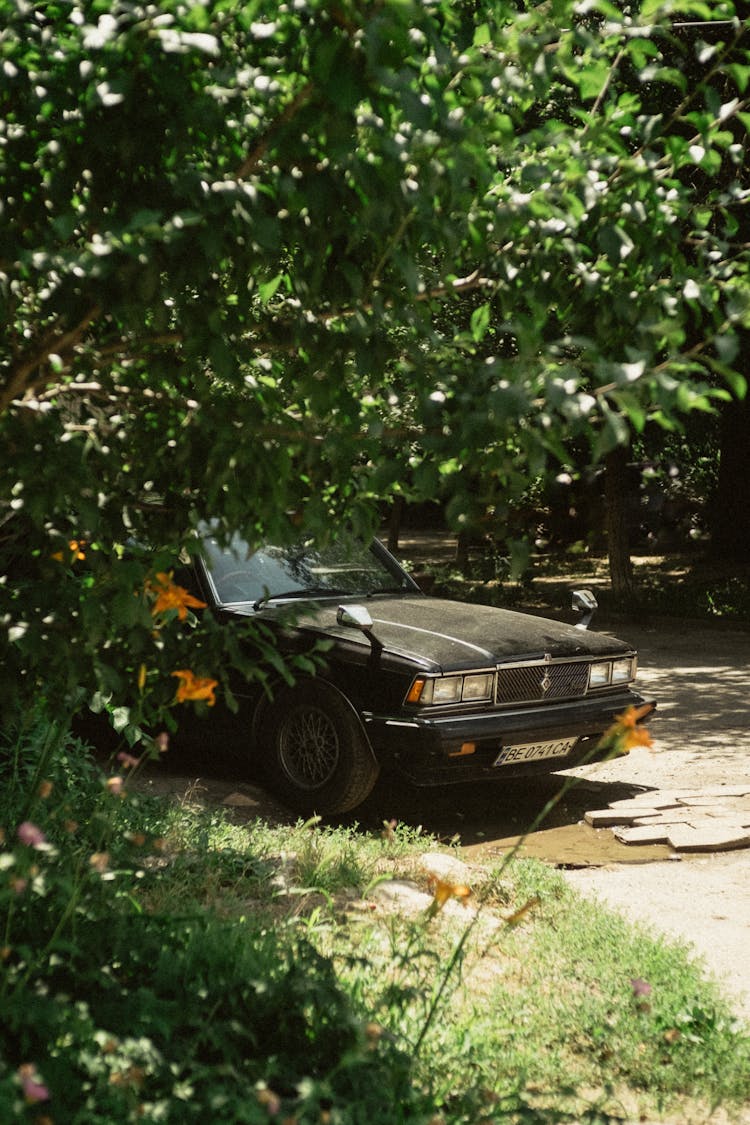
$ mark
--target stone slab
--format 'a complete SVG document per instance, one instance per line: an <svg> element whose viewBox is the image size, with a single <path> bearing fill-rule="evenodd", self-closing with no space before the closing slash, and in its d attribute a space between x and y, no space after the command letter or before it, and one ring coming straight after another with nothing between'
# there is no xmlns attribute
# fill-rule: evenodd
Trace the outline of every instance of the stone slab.
<svg viewBox="0 0 750 1125"><path fill-rule="evenodd" d="M591 810L585 813L584 822L595 829L610 828L615 838L625 847L665 845L673 849L671 854L677 859L677 852L708 852L750 847L750 784L708 787L704 789L656 790L641 793L627 799L611 802L608 808Z"/></svg>
<svg viewBox="0 0 750 1125"><path fill-rule="evenodd" d="M750 784L745 785L723 786L715 786L696 789L683 789L675 791L674 795L680 799L692 797L703 798L730 798L750 796Z"/></svg>
<svg viewBox="0 0 750 1125"><path fill-rule="evenodd" d="M649 814L654 818L659 816L658 810L641 808L629 811L608 809L587 811L584 815L585 822L595 828L611 827L630 824L638 819L643 820L647 819Z"/></svg>
<svg viewBox="0 0 750 1125"><path fill-rule="evenodd" d="M664 825L667 824L673 824L692 823L696 818L696 812L688 809L673 810L663 811L655 816L637 817L631 821L632 825L637 827L656 823Z"/></svg>
<svg viewBox="0 0 750 1125"><path fill-rule="evenodd" d="M714 827L707 827L701 826L697 828L686 825L669 827L668 842L676 850L680 852L706 852L731 850L750 846L750 833L746 830L732 830L718 825Z"/></svg>
<svg viewBox="0 0 750 1125"><path fill-rule="evenodd" d="M615 828L614 835L621 843L629 845L634 844L664 844L669 842L669 827L658 824L647 826Z"/></svg>
<svg viewBox="0 0 750 1125"><path fill-rule="evenodd" d="M612 802L608 805L610 809L627 812L632 810L645 809L661 811L661 810L680 806L680 801L676 797L666 794L656 792L642 797L630 798Z"/></svg>
<svg viewBox="0 0 750 1125"><path fill-rule="evenodd" d="M678 798L678 802L681 807L694 808L711 808L720 807L721 802L720 799L714 796L690 796Z"/></svg>

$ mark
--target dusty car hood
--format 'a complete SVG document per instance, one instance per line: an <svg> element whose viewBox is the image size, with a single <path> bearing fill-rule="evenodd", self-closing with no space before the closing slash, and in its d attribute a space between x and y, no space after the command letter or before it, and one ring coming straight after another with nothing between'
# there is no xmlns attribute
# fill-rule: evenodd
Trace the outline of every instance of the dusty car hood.
<svg viewBox="0 0 750 1125"><path fill-rule="evenodd" d="M438 670L478 667L521 659L542 658L546 652L556 658L624 653L632 650L625 643L605 634L594 633L533 615L484 606L422 596L362 599L373 620L373 634L384 647L384 652L411 659L423 666ZM297 607L296 624L303 628L369 647L367 638L354 629L338 625L336 619L338 601L325 601L312 609Z"/></svg>

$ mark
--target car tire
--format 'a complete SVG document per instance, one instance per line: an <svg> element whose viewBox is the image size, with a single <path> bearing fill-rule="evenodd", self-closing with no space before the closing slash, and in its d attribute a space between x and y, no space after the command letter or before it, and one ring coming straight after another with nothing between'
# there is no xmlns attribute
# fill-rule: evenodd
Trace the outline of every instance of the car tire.
<svg viewBox="0 0 750 1125"><path fill-rule="evenodd" d="M355 808L369 795L379 774L379 768L356 714L346 699L326 683L308 681L280 691L261 722L260 741L264 750L264 766L270 783L280 798L296 811L309 815L343 813Z"/></svg>

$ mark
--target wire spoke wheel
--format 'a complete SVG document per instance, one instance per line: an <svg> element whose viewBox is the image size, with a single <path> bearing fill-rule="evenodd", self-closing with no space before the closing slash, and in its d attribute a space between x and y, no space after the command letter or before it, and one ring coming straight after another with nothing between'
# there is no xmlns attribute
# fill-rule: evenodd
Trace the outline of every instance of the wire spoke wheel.
<svg viewBox="0 0 750 1125"><path fill-rule="evenodd" d="M264 766L271 785L282 799L293 808L308 815L315 813L322 815L349 811L362 802L372 790L380 770L356 711L346 697L330 685L320 681L305 680L279 692L266 714L259 736L266 753Z"/></svg>
<svg viewBox="0 0 750 1125"><path fill-rule="evenodd" d="M339 736L334 722L324 710L309 706L297 706L282 724L279 731L279 759L283 769L293 784L304 789L315 789L325 784L334 774L340 758Z"/></svg>

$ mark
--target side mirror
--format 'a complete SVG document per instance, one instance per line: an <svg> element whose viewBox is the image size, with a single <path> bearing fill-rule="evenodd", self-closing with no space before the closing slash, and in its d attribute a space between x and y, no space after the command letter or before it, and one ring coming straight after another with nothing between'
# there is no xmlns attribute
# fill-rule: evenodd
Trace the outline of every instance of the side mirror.
<svg viewBox="0 0 750 1125"><path fill-rule="evenodd" d="M379 655L383 648L382 643L372 634L373 622L370 614L366 607L358 604L338 606L336 619L338 624L342 626L355 629L365 634L372 648L374 657Z"/></svg>
<svg viewBox="0 0 750 1125"><path fill-rule="evenodd" d="M367 608L361 605L340 605L337 610L337 624L344 626L354 628L366 633L372 629L373 623L371 616Z"/></svg>
<svg viewBox="0 0 750 1125"><path fill-rule="evenodd" d="M580 618L576 623L576 627L582 629L587 629L598 606L597 600L592 592L587 589L573 591L572 598L572 609L578 613Z"/></svg>

